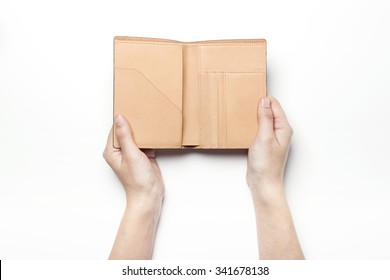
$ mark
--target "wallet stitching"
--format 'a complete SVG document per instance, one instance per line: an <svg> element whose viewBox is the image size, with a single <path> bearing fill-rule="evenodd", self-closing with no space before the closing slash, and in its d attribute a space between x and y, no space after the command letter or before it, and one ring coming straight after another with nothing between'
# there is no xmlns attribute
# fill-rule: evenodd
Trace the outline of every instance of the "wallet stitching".
<svg viewBox="0 0 390 280"><path fill-rule="evenodd" d="M210 129L210 142L211 146L215 146L213 144L214 140L214 136L213 125L214 127L213 120L213 113L214 108L212 108L212 103L211 84L211 80L212 82L214 78L211 77L213 76L208 75L208 105L209 103L208 110L208 118L209 122L208 126Z"/></svg>
<svg viewBox="0 0 390 280"><path fill-rule="evenodd" d="M217 147L219 147L221 146L220 137L220 129L221 125L220 114L221 110L220 109L220 101L221 95L223 98L223 93L220 91L223 91L223 89L220 85L220 81L221 77L220 73L212 73L210 74L214 74L216 82L216 98L213 100L217 100L216 109L213 111L217 112L215 114L217 117L216 125L216 130L215 130L217 135L216 137Z"/></svg>
<svg viewBox="0 0 390 280"><path fill-rule="evenodd" d="M211 44L220 43L241 43L239 44L248 43L261 43L266 44L266 40L258 38L259 39L222 39L214 40L194 41L190 42L180 41L168 39L145 37L125 36L117 36L113 38L115 42L150 42L171 43L192 44L208 44L213 43Z"/></svg>
<svg viewBox="0 0 390 280"><path fill-rule="evenodd" d="M211 83L210 81L212 80L208 74L207 76L207 87L208 105L208 118L206 118L208 121L208 125L205 127L208 127L210 132L209 135L210 135L209 140L210 146L214 146L211 144L213 143L212 138L213 140L212 122L211 105L211 93L210 95L211 87Z"/></svg>
<svg viewBox="0 0 390 280"><path fill-rule="evenodd" d="M226 99L227 94L226 79L226 73L223 73L224 83L224 104L225 122L224 120L225 126L224 130L225 134L225 138L224 145L227 146L227 97Z"/></svg>
<svg viewBox="0 0 390 280"><path fill-rule="evenodd" d="M220 73L237 74L265 74L265 71L215 71L205 70L200 72L205 73Z"/></svg>
<svg viewBox="0 0 390 280"><path fill-rule="evenodd" d="M243 44L231 43L221 43L207 44L195 43L191 44L175 43L167 43L147 42L143 42L123 41L117 41L116 44L141 44L152 45L171 46L180 46L184 45L195 46L203 46L212 47L217 46L215 47L225 46L244 47L264 47L264 43L259 42L247 43Z"/></svg>
<svg viewBox="0 0 390 280"><path fill-rule="evenodd" d="M215 125L213 126L216 126L216 131L215 131L217 135L216 134L217 140L216 138L217 146L217 147L221 146L219 144L219 102L220 94L219 81L219 77L218 73L214 73L216 77L216 89L217 95L216 93L216 98L213 99L216 100L217 100L216 112L214 112L214 116L216 115L217 117L217 121L213 123L217 124Z"/></svg>
<svg viewBox="0 0 390 280"><path fill-rule="evenodd" d="M263 75L266 73L262 72L232 72L226 71L222 71L219 73L234 74L258 74Z"/></svg>
<svg viewBox="0 0 390 280"><path fill-rule="evenodd" d="M200 145L203 146L203 119L202 112L203 114L202 101L203 103L202 96L202 61L201 48L198 48L199 69L198 77L199 83L198 82L199 100L199 113L200 131Z"/></svg>
<svg viewBox="0 0 390 280"><path fill-rule="evenodd" d="M225 142L226 140L225 144L226 142L226 147L230 147L228 142L227 139L227 133L228 127L227 123L228 121L227 117L228 115L227 110L228 112L227 104L227 100L225 104L226 120L226 132L225 136L226 136ZM227 84L226 79L226 72L225 75L225 83L226 95L227 96L229 95L228 90L228 85L226 85Z"/></svg>

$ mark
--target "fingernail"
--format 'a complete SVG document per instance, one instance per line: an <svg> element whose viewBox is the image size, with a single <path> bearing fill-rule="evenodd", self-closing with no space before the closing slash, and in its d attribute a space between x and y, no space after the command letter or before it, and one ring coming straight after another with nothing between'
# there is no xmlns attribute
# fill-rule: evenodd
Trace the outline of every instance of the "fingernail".
<svg viewBox="0 0 390 280"><path fill-rule="evenodd" d="M261 106L264 108L269 108L270 106L270 99L266 96L262 98L261 102Z"/></svg>
<svg viewBox="0 0 390 280"><path fill-rule="evenodd" d="M116 115L114 119L114 122L117 127L119 127L123 125L124 124L124 120L122 116L120 115Z"/></svg>

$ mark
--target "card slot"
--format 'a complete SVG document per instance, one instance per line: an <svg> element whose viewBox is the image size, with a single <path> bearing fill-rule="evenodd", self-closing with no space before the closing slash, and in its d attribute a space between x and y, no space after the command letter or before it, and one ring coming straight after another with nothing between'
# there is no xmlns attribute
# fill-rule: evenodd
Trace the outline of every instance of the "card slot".
<svg viewBox="0 0 390 280"><path fill-rule="evenodd" d="M200 109L201 123L201 146L205 148L226 148L237 147L248 148L257 131L257 106L260 98L266 94L265 73L260 72L254 73L200 73L201 80L200 97L201 104Z"/></svg>
<svg viewBox="0 0 390 280"><path fill-rule="evenodd" d="M210 146L211 139L210 128L210 92L209 79L209 75L200 73L199 94L199 103L200 137L200 144L202 147L206 147Z"/></svg>
<svg viewBox="0 0 390 280"><path fill-rule="evenodd" d="M226 73L225 87L226 109L226 141L227 147L249 147L249 146L256 134L258 128L257 115L257 108L259 100L266 95L266 92L265 73Z"/></svg>
<svg viewBox="0 0 390 280"><path fill-rule="evenodd" d="M225 85L225 75L222 73L202 73L201 76L202 83L201 84L201 104L200 109L201 123L201 146L209 148L222 148L226 146L226 108Z"/></svg>

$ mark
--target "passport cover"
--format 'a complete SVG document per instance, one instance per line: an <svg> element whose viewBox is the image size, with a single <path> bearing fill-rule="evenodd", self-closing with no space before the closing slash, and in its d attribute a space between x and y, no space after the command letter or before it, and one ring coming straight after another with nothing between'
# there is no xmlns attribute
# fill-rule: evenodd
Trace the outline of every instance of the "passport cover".
<svg viewBox="0 0 390 280"><path fill-rule="evenodd" d="M262 39L245 39L184 42L162 39L118 36L114 38L114 114L120 114L127 118L132 128L135 142L139 148L179 149L183 148L214 149L244 149L248 148L258 129L257 112L258 101L266 94L266 41ZM114 148L120 147L114 132Z"/></svg>

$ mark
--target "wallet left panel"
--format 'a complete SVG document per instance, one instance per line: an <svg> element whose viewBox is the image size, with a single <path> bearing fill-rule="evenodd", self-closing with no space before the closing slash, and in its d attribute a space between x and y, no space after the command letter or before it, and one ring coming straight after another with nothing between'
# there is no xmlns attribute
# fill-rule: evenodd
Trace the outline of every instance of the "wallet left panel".
<svg viewBox="0 0 390 280"><path fill-rule="evenodd" d="M120 114L127 118L132 128L135 141L139 148L181 148L182 144L182 48L181 43L128 40L114 38L114 114ZM119 148L119 144L114 134L114 147Z"/></svg>

